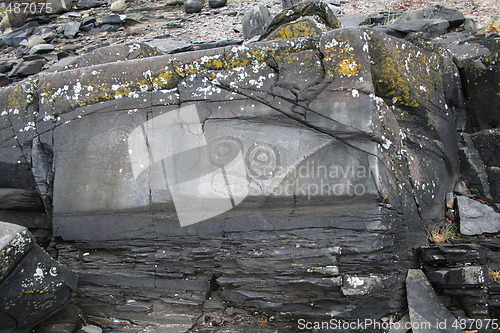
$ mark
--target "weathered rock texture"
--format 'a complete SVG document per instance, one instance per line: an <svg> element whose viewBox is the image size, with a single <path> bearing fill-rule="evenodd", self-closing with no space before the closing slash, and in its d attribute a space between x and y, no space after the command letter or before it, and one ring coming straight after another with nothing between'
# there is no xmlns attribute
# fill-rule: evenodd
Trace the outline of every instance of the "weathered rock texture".
<svg viewBox="0 0 500 333"><path fill-rule="evenodd" d="M426 247L419 249L424 272L439 294L447 307L464 316L463 312L470 318L488 318L497 316L500 309L500 284L489 277L488 269L499 270L499 257L500 243L494 238L484 240L478 242L482 244L454 244ZM478 329L477 325L472 325L467 329Z"/></svg>
<svg viewBox="0 0 500 333"><path fill-rule="evenodd" d="M76 290L77 276L54 260L39 246L35 242L30 232L24 227L8 223L0 222L0 332L26 332L64 306L71 296L71 292Z"/></svg>
<svg viewBox="0 0 500 333"><path fill-rule="evenodd" d="M91 66L43 74L1 90L1 156L16 189L37 186L44 202L52 202L54 234L58 237L59 259L80 274L81 306L94 316L132 319L137 324L166 322L173 303L179 312L190 313L177 327L188 327L199 313L198 307L212 290L218 289L227 303L295 316L354 318L377 318L404 308L404 282L407 269L415 262L410 250L425 243L424 223L441 216L446 193L451 191L458 174L455 117L446 107L452 97L444 88L443 57L369 28L336 29L317 38L281 40ZM129 151L134 144L132 132L155 139L155 119L189 105L195 105L206 140L233 147L245 157L249 186L248 197L235 208L208 221L180 228L169 189L162 174L162 161L151 158L138 176L134 175L134 158L148 150ZM53 175L35 164L33 140L52 164ZM307 175L289 171L307 169ZM131 306L130 299L143 301ZM278 166L289 172L280 174Z"/></svg>

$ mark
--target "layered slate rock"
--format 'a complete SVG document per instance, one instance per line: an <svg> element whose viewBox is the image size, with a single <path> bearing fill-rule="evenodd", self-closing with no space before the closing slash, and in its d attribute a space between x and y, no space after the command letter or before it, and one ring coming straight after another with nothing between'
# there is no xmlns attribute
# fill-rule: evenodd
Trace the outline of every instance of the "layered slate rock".
<svg viewBox="0 0 500 333"><path fill-rule="evenodd" d="M456 319L448 310L438 298L431 285L422 271L417 269L409 269L406 280L406 284L408 301L409 315L411 323L412 331L416 333L439 332L462 332L456 326Z"/></svg>
<svg viewBox="0 0 500 333"><path fill-rule="evenodd" d="M13 146L31 147L35 137L53 153L53 218L60 259L81 276L81 303L91 315L128 319L140 325L167 321L169 314L188 313L178 325L186 325L199 316L199 305L216 288L225 301L245 307L297 316L352 319L375 318L403 309L405 271L415 262L410 249L426 243L425 222L441 217L445 194L451 191L458 174L454 115L446 107L447 99L441 69L442 57L413 45L367 28L335 29L319 37L281 40L105 64L39 75L38 80L21 83L32 88L39 103L33 113L7 97L0 99L12 125L5 128L5 133L18 134ZM201 177L199 166L208 167L217 183L199 189L210 197L227 198L228 211L199 223L180 227L180 210L176 203L180 181L171 174L170 164L187 173L188 181ZM187 146L177 161L169 158L168 147L186 144L184 135L204 135L200 145ZM183 213L207 214L222 201L197 207L197 196L180 191L190 197ZM176 114L183 124L173 129L164 123ZM240 184L230 192L222 184ZM1 91L2 96L8 96L14 87ZM139 299L136 308L127 302ZM198 158L208 151L207 160ZM34 124L22 131L30 120ZM224 171L230 182L224 183Z"/></svg>
<svg viewBox="0 0 500 333"><path fill-rule="evenodd" d="M72 291L76 291L77 281L77 276L72 272L54 260L39 246L35 242L32 235L26 228L12 224L0 222L0 331L5 332L20 332L29 330L38 323L59 310L69 299Z"/></svg>
<svg viewBox="0 0 500 333"><path fill-rule="evenodd" d="M498 253L500 249L500 244L493 238L484 238L477 244L452 244L437 246L421 247L419 252L425 274L449 309L453 309L459 313L463 310L468 318L488 318L495 317L500 309L499 298L499 284L489 277L489 270L498 270ZM471 321L466 329L472 330L480 328L478 324Z"/></svg>

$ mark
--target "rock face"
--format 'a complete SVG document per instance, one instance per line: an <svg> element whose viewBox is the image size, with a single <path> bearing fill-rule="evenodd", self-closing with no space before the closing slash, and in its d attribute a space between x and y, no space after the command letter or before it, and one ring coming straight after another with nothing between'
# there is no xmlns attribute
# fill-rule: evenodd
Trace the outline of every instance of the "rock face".
<svg viewBox="0 0 500 333"><path fill-rule="evenodd" d="M0 111L5 115L1 135L3 163L21 180L34 183L33 175L28 180L17 166L20 156L31 160L34 137L44 147L54 172L53 182L47 177L48 188L52 188L53 223L60 260L80 275L81 305L90 315L129 319L140 326L165 319L175 303L177 313L188 313L177 325L190 328L208 294L217 292L224 302L294 316L349 319L381 317L404 308L404 282L407 270L415 260L408 249L425 244L424 223L441 215L446 193L451 192L458 174L455 120L445 106L452 97L443 89L442 56L368 28L345 28L323 33L320 38L281 39L238 46L102 64L46 73L0 90ZM146 301L131 304L126 301L138 298Z"/></svg>
<svg viewBox="0 0 500 333"><path fill-rule="evenodd" d="M36 324L59 310L69 299L72 291L76 291L77 281L77 276L54 260L40 247L36 244L31 234L26 228L12 224L0 222L0 332L19 332L28 331Z"/></svg>

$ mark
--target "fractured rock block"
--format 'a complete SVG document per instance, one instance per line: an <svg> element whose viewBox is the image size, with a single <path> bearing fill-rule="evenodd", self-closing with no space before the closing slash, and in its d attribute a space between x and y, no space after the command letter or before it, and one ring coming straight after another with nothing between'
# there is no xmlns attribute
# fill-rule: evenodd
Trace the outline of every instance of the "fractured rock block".
<svg viewBox="0 0 500 333"><path fill-rule="evenodd" d="M0 240L0 315L0 331L23 331L28 330L64 306L70 298L71 292L76 290L77 282L77 276L72 272L50 257L42 248L35 244L33 237L26 228L11 224L0 222L0 229L2 236Z"/></svg>

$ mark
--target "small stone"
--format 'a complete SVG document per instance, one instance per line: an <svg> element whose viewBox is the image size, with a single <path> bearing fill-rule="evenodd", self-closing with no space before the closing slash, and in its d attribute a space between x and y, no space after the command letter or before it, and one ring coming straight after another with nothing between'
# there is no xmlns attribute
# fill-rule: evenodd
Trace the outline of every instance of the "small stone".
<svg viewBox="0 0 500 333"><path fill-rule="evenodd" d="M26 47L30 48L30 49L39 44L45 43L43 42L45 41L44 38L40 35L34 35L30 36L26 44Z"/></svg>
<svg viewBox="0 0 500 333"><path fill-rule="evenodd" d="M170 6L180 6L184 4L184 0L167 0L165 3L165 5Z"/></svg>
<svg viewBox="0 0 500 333"><path fill-rule="evenodd" d="M75 37L79 31L80 29L81 23L79 22L69 22L63 26L63 33L66 38L70 38L71 39Z"/></svg>
<svg viewBox="0 0 500 333"><path fill-rule="evenodd" d="M445 33L449 27L449 23L447 20L439 19L423 19L421 20L417 20L405 22L397 23L390 26L391 29L396 31L405 33L418 32L422 32L427 34L433 37L441 35Z"/></svg>
<svg viewBox="0 0 500 333"><path fill-rule="evenodd" d="M30 55L46 53L53 51L55 49L54 45L50 44L40 44L38 45L37 45L32 48L31 49L29 53Z"/></svg>
<svg viewBox="0 0 500 333"><path fill-rule="evenodd" d="M10 62L1 62L0 65L0 73L5 73L10 72L14 64Z"/></svg>
<svg viewBox="0 0 500 333"><path fill-rule="evenodd" d="M82 0L84 1L79 1L76 6L77 10L78 9L84 10L94 8L101 7L107 4L107 3L103 1L91 0Z"/></svg>
<svg viewBox="0 0 500 333"><path fill-rule="evenodd" d="M22 62L14 67L9 75L10 76L20 76L20 77L32 75L40 72L47 61L44 59L39 59L35 60Z"/></svg>
<svg viewBox="0 0 500 333"><path fill-rule="evenodd" d="M125 19L124 15L123 15L112 14L104 16L101 20L101 24L107 24L114 25L123 23Z"/></svg>
<svg viewBox="0 0 500 333"><path fill-rule="evenodd" d="M339 18L339 20L342 25L342 27L353 27L361 25L364 22L368 20L368 15L362 14L353 14L355 15L350 15L344 16Z"/></svg>
<svg viewBox="0 0 500 333"><path fill-rule="evenodd" d="M184 8L185 12L189 14L194 13L200 13L203 7L203 2L198 0L186 0L184 3Z"/></svg>
<svg viewBox="0 0 500 333"><path fill-rule="evenodd" d="M113 12L123 12L127 7L125 0L117 0L111 4L110 9Z"/></svg>
<svg viewBox="0 0 500 333"><path fill-rule="evenodd" d="M84 326L81 328L81 332L88 333L102 333L102 329L100 327L93 325L86 325L88 326Z"/></svg>
<svg viewBox="0 0 500 333"><path fill-rule="evenodd" d="M227 0L209 0L209 7L212 8L219 8L225 6L227 2Z"/></svg>
<svg viewBox="0 0 500 333"><path fill-rule="evenodd" d="M445 203L447 208L449 209L453 209L454 205L455 197L454 199L454 194L451 192L449 192L445 194Z"/></svg>
<svg viewBox="0 0 500 333"><path fill-rule="evenodd" d="M464 180L459 180L455 185L454 189L454 193L461 195L465 195L469 193L469 192L466 185Z"/></svg>
<svg viewBox="0 0 500 333"><path fill-rule="evenodd" d="M455 221L456 217L455 212L453 209L448 209L445 214L445 215L449 220L454 221Z"/></svg>

